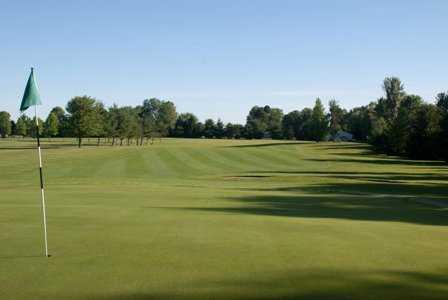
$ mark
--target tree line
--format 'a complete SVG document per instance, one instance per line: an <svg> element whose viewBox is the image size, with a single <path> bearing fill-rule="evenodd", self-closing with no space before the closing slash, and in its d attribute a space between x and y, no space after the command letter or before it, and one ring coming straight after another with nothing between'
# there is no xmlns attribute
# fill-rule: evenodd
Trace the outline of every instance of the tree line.
<svg viewBox="0 0 448 300"><path fill-rule="evenodd" d="M141 105L119 107L115 105L107 109L100 101L88 96L73 97L64 108L56 107L51 110L45 121L39 119L40 135L47 137L76 137L81 148L83 138L90 137L106 138L112 146L134 143L141 146L145 140L167 136L174 137L197 138L259 139L263 138L323 141L340 132L347 132L353 135L354 140L370 143L376 150L389 154L400 155L418 159L448 159L448 93L443 92L436 95L434 104L425 102L419 95L407 94L401 81L396 77L387 77L383 82L384 96L364 106L356 107L349 110L342 108L336 100L330 100L326 111L320 99L316 99L314 107L297 110L284 114L281 109L268 106L255 106L249 111L245 124L224 123L220 120L207 119L202 124L193 113L177 113L174 103L154 98L144 100ZM0 115L0 136L5 137L11 135L36 137L35 120L23 114L15 121L11 120L9 113L2 111Z"/></svg>

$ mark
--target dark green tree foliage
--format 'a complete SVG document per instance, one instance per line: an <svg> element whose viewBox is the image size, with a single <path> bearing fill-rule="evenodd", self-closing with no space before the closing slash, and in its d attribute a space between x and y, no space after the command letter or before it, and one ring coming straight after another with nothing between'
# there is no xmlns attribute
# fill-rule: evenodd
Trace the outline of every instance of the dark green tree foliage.
<svg viewBox="0 0 448 300"><path fill-rule="evenodd" d="M204 136L204 129L205 127L203 123L198 121L194 127L194 137L197 138L203 138Z"/></svg>
<svg viewBox="0 0 448 300"><path fill-rule="evenodd" d="M118 125L119 127L120 117L119 110L118 106L115 104L111 107L110 107L107 113L107 120L105 123L105 129L107 136L112 138L112 146L114 146L116 140L119 136Z"/></svg>
<svg viewBox="0 0 448 300"><path fill-rule="evenodd" d="M271 108L271 110L269 116L268 128L268 132L271 138L276 139L281 139L282 137L282 124L283 112L281 109L275 108Z"/></svg>
<svg viewBox="0 0 448 300"><path fill-rule="evenodd" d="M155 102L159 100L156 99L145 99L142 104L143 105L136 108L137 112L139 125L140 141L140 145L144 144L143 143L143 138L146 137L150 136L150 135L154 121L153 111Z"/></svg>
<svg viewBox="0 0 448 300"><path fill-rule="evenodd" d="M270 107L268 106L263 107L255 106L250 111L246 121L246 131L249 138L261 139L268 136L268 131L267 133L269 117L268 116L270 112Z"/></svg>
<svg viewBox="0 0 448 300"><path fill-rule="evenodd" d="M284 115L282 122L283 136L283 137L287 139L294 139L298 138L299 134L298 134L300 118L300 112L296 110Z"/></svg>
<svg viewBox="0 0 448 300"><path fill-rule="evenodd" d="M441 116L440 112L436 106L431 104L421 104L416 110L412 117L410 129L408 150L407 155L412 158L419 159L430 159L439 158L439 142L439 138L441 130L440 124Z"/></svg>
<svg viewBox="0 0 448 300"><path fill-rule="evenodd" d="M243 137L244 137L245 133L244 132L244 126L239 124L237 124L227 123L224 130L225 130L225 137L229 139L239 139Z"/></svg>
<svg viewBox="0 0 448 300"><path fill-rule="evenodd" d="M298 139L309 140L314 140L314 138L312 130L312 125L313 127L312 120L313 110L309 108L304 108L300 113L299 126L300 124L298 134L299 134Z"/></svg>
<svg viewBox="0 0 448 300"><path fill-rule="evenodd" d="M5 111L1 111L0 114L0 135L3 139L11 134L11 122L10 115L9 113Z"/></svg>
<svg viewBox="0 0 448 300"><path fill-rule="evenodd" d="M62 107L57 106L52 109L49 114L55 114L58 120L58 124L60 124L64 122L67 118L65 111Z"/></svg>
<svg viewBox="0 0 448 300"><path fill-rule="evenodd" d="M200 134L206 138L216 138L220 139L226 136L224 124L219 118L215 124L214 120L210 119L206 119L203 127L202 134Z"/></svg>
<svg viewBox="0 0 448 300"><path fill-rule="evenodd" d="M18 135L24 137L27 135L28 131L28 125L30 122L29 117L26 116L26 115L22 115L17 119L16 126L16 130L13 134Z"/></svg>
<svg viewBox="0 0 448 300"><path fill-rule="evenodd" d="M313 135L312 120L313 110L306 108L301 111L293 111L284 116L282 124L283 130L283 136L288 139L294 138L298 140L315 140Z"/></svg>
<svg viewBox="0 0 448 300"><path fill-rule="evenodd" d="M438 152L440 157L445 158L443 159L448 160L448 93L443 92L436 95L436 104L438 108L440 116L440 129L439 142L438 146L439 150Z"/></svg>
<svg viewBox="0 0 448 300"><path fill-rule="evenodd" d="M176 120L177 114L175 106L173 102L167 101L163 101L156 98L153 98L144 100L142 106L138 109L139 125L140 123L141 145L144 136L148 137L149 136L167 136L174 127Z"/></svg>
<svg viewBox="0 0 448 300"><path fill-rule="evenodd" d="M312 112L311 121L310 128L311 126L311 134L314 140L317 141L322 141L328 133L329 128L328 125L328 119L321 101L319 98L317 98Z"/></svg>
<svg viewBox="0 0 448 300"><path fill-rule="evenodd" d="M177 113L176 108L173 102L169 101L161 101L161 104L157 115L156 122L156 126L157 130L161 136L167 136L172 129L174 128L176 121L177 117Z"/></svg>
<svg viewBox="0 0 448 300"><path fill-rule="evenodd" d="M10 122L11 126L11 134L15 134L16 130L17 132L17 128L16 121L15 123L12 119Z"/></svg>
<svg viewBox="0 0 448 300"><path fill-rule="evenodd" d="M411 130L414 125L415 115L423 104L423 100L419 96L413 95L407 95L404 90L403 85L399 79L394 77L384 79L383 88L387 97L380 98L376 104L370 116L371 128L368 141L378 150L390 154L398 155L415 156L415 151L411 148L416 144L413 139L417 137ZM429 155L434 157L434 154Z"/></svg>
<svg viewBox="0 0 448 300"><path fill-rule="evenodd" d="M173 132L175 137L181 137L190 138L199 137L202 133L198 125L198 120L196 116L194 114L190 113L181 113L177 118Z"/></svg>
<svg viewBox="0 0 448 300"><path fill-rule="evenodd" d="M387 122L391 123L393 119L395 119L398 113L399 108L402 100L405 95L404 91L404 87L399 78L395 77L386 77L383 82L383 89L386 94L384 116Z"/></svg>
<svg viewBox="0 0 448 300"><path fill-rule="evenodd" d="M54 114L57 116L58 122L58 131L57 136L64 137L68 137L72 136L71 131L69 120L69 116L65 113L64 109L58 106L53 108L50 112L50 114Z"/></svg>
<svg viewBox="0 0 448 300"><path fill-rule="evenodd" d="M78 140L78 147L81 147L82 141L84 137L96 136L101 129L102 123L99 106L100 108L101 104L95 99L91 97L87 96L83 96L79 97L76 97L70 100L67 105L66 110L70 114L69 119L70 128L71 132Z"/></svg>
<svg viewBox="0 0 448 300"><path fill-rule="evenodd" d="M96 106L95 106L97 118L96 131L94 132L94 136L96 136L98 141L97 144L98 146L100 143L100 138L106 136L107 134L107 122L108 112L107 110L101 102L97 102Z"/></svg>
<svg viewBox="0 0 448 300"><path fill-rule="evenodd" d="M346 123L347 111L341 108L337 102L337 101L333 99L329 101L329 109L330 113L329 118L330 125L329 126L329 133L334 134L342 130L347 130L346 125Z"/></svg>
<svg viewBox="0 0 448 300"><path fill-rule="evenodd" d="M397 110L397 114L390 124L386 127L385 134L387 137L386 143L388 147L388 152L395 154L402 155L406 155L409 151L410 135L413 118L413 116L416 112L423 102L419 96L411 95L405 95L402 100Z"/></svg>
<svg viewBox="0 0 448 300"><path fill-rule="evenodd" d="M421 159L448 158L445 150L448 145L448 116L447 112L448 104L448 96L444 93L437 94L437 105L425 104L419 96L406 94L400 79L393 77L384 79L383 86L386 96L368 106L356 108L350 111L347 117L347 129L354 134L356 139L369 142L378 150L389 154L400 155Z"/></svg>
<svg viewBox="0 0 448 300"><path fill-rule="evenodd" d="M215 137L219 139L220 139L224 138L225 134L225 129L224 124L219 118L216 124Z"/></svg>
<svg viewBox="0 0 448 300"><path fill-rule="evenodd" d="M134 108L130 106L126 106L118 108L116 118L117 118L116 122L116 126L117 135L120 140L120 146L123 145L123 140L127 138L127 144L130 145L130 139L138 136L139 132L138 112Z"/></svg>
<svg viewBox="0 0 448 300"><path fill-rule="evenodd" d="M442 112L448 112L448 93L443 92L438 94L437 93L436 100L436 104L439 109L441 109Z"/></svg>
<svg viewBox="0 0 448 300"><path fill-rule="evenodd" d="M40 119L40 130L45 129L45 136L77 137L79 146L83 137L98 137L98 145L101 137L107 137L114 146L118 137L121 145L126 138L128 144L132 144L133 138L141 141L136 143L142 145L144 137L169 136L192 138L202 137L235 139L240 138L263 138L308 140L323 141L329 133L333 134L341 130L351 132L356 140L371 143L375 149L389 154L402 155L415 158L443 158L448 160L448 93L439 93L436 98L436 105L426 104L419 96L406 94L402 82L396 77L389 77L384 80L382 85L385 96L366 106L356 107L347 112L334 100L329 101L329 111L327 115L319 98L312 109L295 110L284 115L280 109L267 106L262 107L256 106L251 109L246 120L246 125L227 123L226 125L220 120L207 119L204 124L198 121L197 117L191 113L177 115L174 103L153 98L144 100L142 106L130 107L119 107L115 105L107 109L93 98L86 96L73 98L67 105L67 115L61 107L53 107L44 124ZM16 123L11 121L8 113L0 112L0 134L4 137L11 134L26 136L36 136L34 120L24 115L18 118Z"/></svg>
<svg viewBox="0 0 448 300"><path fill-rule="evenodd" d="M367 141L371 134L372 126L372 117L371 119L372 112L372 108L369 108L369 106L363 106L352 109L347 115L346 127L349 132L353 134L354 138L359 141Z"/></svg>
<svg viewBox="0 0 448 300"><path fill-rule="evenodd" d="M35 138L36 138L36 119L34 116L32 119L28 118L27 130L27 135L32 137ZM39 136L42 136L43 134L44 126L44 122L42 119L38 118L39 132Z"/></svg>
<svg viewBox="0 0 448 300"><path fill-rule="evenodd" d="M215 137L216 131L217 128L213 119L206 119L204 123L203 136L206 138L211 138Z"/></svg>
<svg viewBox="0 0 448 300"><path fill-rule="evenodd" d="M282 137L282 123L283 113L280 109L276 108L272 108L269 106L260 107L255 105L250 111L246 121L246 133L249 138L253 138L257 139L264 138L272 138L277 139Z"/></svg>
<svg viewBox="0 0 448 300"><path fill-rule="evenodd" d="M53 137L57 135L58 134L59 126L59 121L57 116L56 113L53 112L49 114L44 124L44 135L48 137Z"/></svg>

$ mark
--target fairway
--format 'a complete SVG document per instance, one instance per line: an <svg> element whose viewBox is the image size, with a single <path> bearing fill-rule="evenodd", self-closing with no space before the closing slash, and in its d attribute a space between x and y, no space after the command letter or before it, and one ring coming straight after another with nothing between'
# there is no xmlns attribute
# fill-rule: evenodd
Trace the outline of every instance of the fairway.
<svg viewBox="0 0 448 300"><path fill-rule="evenodd" d="M96 299L100 300L191 299L448 299L448 168L445 163L434 161L415 161L373 154L365 144L253 140L165 139L146 146L98 146L91 145L78 149L70 139L43 140L44 174L46 182L49 248L51 258L43 257L43 248L37 156L33 139L5 140L0 140L0 299Z"/></svg>

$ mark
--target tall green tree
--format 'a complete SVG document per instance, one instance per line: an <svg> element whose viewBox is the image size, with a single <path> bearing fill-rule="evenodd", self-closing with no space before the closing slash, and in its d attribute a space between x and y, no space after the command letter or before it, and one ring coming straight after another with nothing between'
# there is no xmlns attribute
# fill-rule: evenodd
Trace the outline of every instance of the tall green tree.
<svg viewBox="0 0 448 300"><path fill-rule="evenodd" d="M155 115L160 106L160 100L156 98L149 99L145 99L140 107L137 108L138 121L139 125L140 141L140 145L144 144L143 143L143 138L150 136L155 126Z"/></svg>
<svg viewBox="0 0 448 300"><path fill-rule="evenodd" d="M313 130L313 110L309 108L305 108L300 112L300 116L298 126L298 138L296 139L311 140L315 140Z"/></svg>
<svg viewBox="0 0 448 300"><path fill-rule="evenodd" d="M346 120L347 128L348 131L353 134L354 139L360 141L367 141L371 133L372 123L371 117L373 113L373 108L371 104L370 107L368 106L355 107L348 112Z"/></svg>
<svg viewBox="0 0 448 300"><path fill-rule="evenodd" d="M11 126L11 134L15 134L16 131L17 133L17 127L16 122L13 121L15 120L11 120L10 122Z"/></svg>
<svg viewBox="0 0 448 300"><path fill-rule="evenodd" d="M156 98L153 98L144 100L138 114L140 126L141 138L141 144L144 136L164 136L168 135L170 131L174 128L176 121L177 115L176 108L173 102L169 101L163 101Z"/></svg>
<svg viewBox="0 0 448 300"><path fill-rule="evenodd" d="M127 144L130 145L130 139L138 136L139 131L139 127L138 116L136 111L132 106L128 106L118 108L117 113L117 122L116 126L117 134L120 140L120 146L123 145L123 140L127 138Z"/></svg>
<svg viewBox="0 0 448 300"><path fill-rule="evenodd" d="M274 139L281 139L282 137L282 126L283 112L281 109L277 108L271 108L269 115L268 128L267 128L269 136Z"/></svg>
<svg viewBox="0 0 448 300"><path fill-rule="evenodd" d="M216 131L217 128L213 119L206 119L204 123L203 135L207 138L211 138L215 137Z"/></svg>
<svg viewBox="0 0 448 300"><path fill-rule="evenodd" d="M409 142L407 154L409 157L417 159L433 159L438 158L438 149L440 130L440 120L441 116L437 106L430 104L421 104L412 117Z"/></svg>
<svg viewBox="0 0 448 300"><path fill-rule="evenodd" d="M330 111L329 120L330 124L329 127L329 133L334 134L342 130L346 130L346 126L345 126L347 111L342 108L339 106L338 102L334 99L333 99L329 101L329 113Z"/></svg>
<svg viewBox="0 0 448 300"><path fill-rule="evenodd" d="M64 109L62 107L58 106L52 108L49 114L55 114L58 119L59 124L62 121L66 114Z"/></svg>
<svg viewBox="0 0 448 300"><path fill-rule="evenodd" d="M69 137L72 136L70 125L69 118L65 111L62 107L56 106L50 112L50 114L54 114L57 116L58 122L58 132L57 136L65 137Z"/></svg>
<svg viewBox="0 0 448 300"><path fill-rule="evenodd" d="M97 146L99 146L101 137L105 137L107 134L107 122L108 112L103 103L101 102L97 102L95 106L96 113L97 117L97 123L94 130L93 135L97 137Z"/></svg>
<svg viewBox="0 0 448 300"><path fill-rule="evenodd" d="M244 137L244 126L240 124L237 124L227 123L224 129L225 133L224 136L229 139L239 139L243 137Z"/></svg>
<svg viewBox="0 0 448 300"><path fill-rule="evenodd" d="M111 107L110 107L107 113L107 119L105 123L105 129L107 136L112 138L112 146L116 145L115 144L116 138L120 137L119 136L119 133L118 128L120 120L120 114L118 106L115 104Z"/></svg>
<svg viewBox="0 0 448 300"><path fill-rule="evenodd" d="M68 102L66 109L69 114L69 121L72 134L78 139L78 147L81 147L83 138L96 135L101 125L101 118L98 107L100 105L98 101L94 98L87 96L79 96L75 97Z"/></svg>
<svg viewBox="0 0 448 300"><path fill-rule="evenodd" d="M57 135L59 131L59 121L57 116L56 113L53 112L49 114L45 122L44 127L44 134L49 137L53 137Z"/></svg>
<svg viewBox="0 0 448 300"><path fill-rule="evenodd" d="M385 133L387 137L386 143L388 152L399 155L406 155L408 149L408 145L410 141L410 135L412 123L412 118L418 108L422 105L423 101L420 96L412 95L405 95L401 101L397 114L387 128Z"/></svg>
<svg viewBox="0 0 448 300"><path fill-rule="evenodd" d="M169 101L161 101L161 105L160 105L156 119L156 126L157 130L161 136L167 136L169 133L174 127L176 122L177 114L176 108L173 102Z"/></svg>
<svg viewBox="0 0 448 300"><path fill-rule="evenodd" d="M216 124L215 137L219 139L222 139L225 135L225 128L224 123L220 120L222 119L218 119L217 123Z"/></svg>
<svg viewBox="0 0 448 300"><path fill-rule="evenodd" d="M292 112L285 114L282 121L282 125L283 137L287 139L294 139L298 138L299 134L298 135L299 128L300 112L297 110L292 111Z"/></svg>
<svg viewBox="0 0 448 300"><path fill-rule="evenodd" d="M296 110L291 112L287 114L283 117L282 125L283 129L283 137L290 139L294 138L298 140L314 140L313 132L312 127L312 119L313 111L309 108L305 108L301 111Z"/></svg>
<svg viewBox="0 0 448 300"><path fill-rule="evenodd" d="M174 135L178 137L183 137L190 138L197 137L201 134L198 129L198 120L196 116L194 114L190 113L181 113L177 118L174 129Z"/></svg>
<svg viewBox="0 0 448 300"><path fill-rule="evenodd" d="M444 112L448 112L448 92L440 92L442 93L438 93L436 97L436 103L437 107L443 111Z"/></svg>
<svg viewBox="0 0 448 300"><path fill-rule="evenodd" d="M263 107L258 106L254 106L250 111L246 119L246 132L249 138L253 138L257 139L264 138L282 138L282 122L283 114L282 110L276 108L272 108L267 105Z"/></svg>
<svg viewBox="0 0 448 300"><path fill-rule="evenodd" d="M404 86L399 78L395 77L386 77L383 82L383 89L386 95L385 101L385 105L384 118L390 123L392 123L393 119L397 116L401 101L402 101L405 95Z"/></svg>
<svg viewBox="0 0 448 300"><path fill-rule="evenodd" d="M439 156L444 159L448 161L448 92L443 92L436 95L436 104L438 108L440 115L440 132L438 150Z"/></svg>
<svg viewBox="0 0 448 300"><path fill-rule="evenodd" d="M324 107L322 104L321 99L317 98L312 112L311 121L311 126L312 136L315 141L323 141L328 132L328 119L325 113Z"/></svg>
<svg viewBox="0 0 448 300"><path fill-rule="evenodd" d="M406 96L403 85L399 78L395 77L386 77L383 82L383 89L385 93L385 97L379 98L374 108L374 112L371 116L371 132L369 135L369 141L377 150L392 154L397 154L402 153L406 149L407 137L402 134L405 126L405 119L409 117L406 109L400 109L402 103Z"/></svg>
<svg viewBox="0 0 448 300"><path fill-rule="evenodd" d="M32 137L35 138L36 138L37 134L36 133L36 119L34 116L32 119L28 118L28 122L27 127L28 130L27 135ZM38 118L38 122L39 136L42 136L44 128L44 122L42 119Z"/></svg>
<svg viewBox="0 0 448 300"><path fill-rule="evenodd" d="M1 111L0 114L0 135L3 139L11 134L11 122L10 115L9 113L5 111Z"/></svg>
<svg viewBox="0 0 448 300"><path fill-rule="evenodd" d="M255 105L250 111L246 119L246 131L249 138L261 139L262 138L267 137L268 133L268 127L270 108L269 106L260 107Z"/></svg>
<svg viewBox="0 0 448 300"><path fill-rule="evenodd" d="M29 119L30 118L23 114L17 119L16 126L16 131L14 134L24 137L27 135L28 131L28 124L30 123Z"/></svg>

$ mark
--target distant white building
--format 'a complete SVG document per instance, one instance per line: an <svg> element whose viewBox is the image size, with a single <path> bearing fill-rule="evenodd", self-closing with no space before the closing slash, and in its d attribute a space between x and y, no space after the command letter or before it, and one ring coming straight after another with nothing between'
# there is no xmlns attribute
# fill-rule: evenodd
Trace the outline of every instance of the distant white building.
<svg viewBox="0 0 448 300"><path fill-rule="evenodd" d="M345 141L353 141L353 134L350 133L345 131L338 131L338 132L330 136L329 140L332 141L338 142Z"/></svg>

